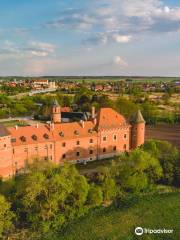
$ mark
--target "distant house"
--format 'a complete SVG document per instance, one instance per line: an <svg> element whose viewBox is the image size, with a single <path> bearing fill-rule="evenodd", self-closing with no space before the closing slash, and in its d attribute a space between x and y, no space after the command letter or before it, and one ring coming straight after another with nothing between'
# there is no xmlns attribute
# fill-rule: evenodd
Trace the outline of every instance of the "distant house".
<svg viewBox="0 0 180 240"><path fill-rule="evenodd" d="M49 86L49 80L47 79L36 79L32 81L31 85L33 89L40 90L46 88L50 87Z"/></svg>

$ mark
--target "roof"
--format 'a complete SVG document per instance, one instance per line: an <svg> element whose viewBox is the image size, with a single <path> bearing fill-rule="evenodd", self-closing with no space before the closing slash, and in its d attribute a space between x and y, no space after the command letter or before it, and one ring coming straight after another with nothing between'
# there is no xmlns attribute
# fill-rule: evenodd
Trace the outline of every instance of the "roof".
<svg viewBox="0 0 180 240"><path fill-rule="evenodd" d="M97 125L99 129L110 128L114 128L119 127L123 125L127 125L126 120L123 116L115 111L111 108L101 108L97 116Z"/></svg>
<svg viewBox="0 0 180 240"><path fill-rule="evenodd" d="M53 133L54 139L57 141L69 139L79 138L88 137L97 136L97 132L95 131L94 130L94 125L92 121L84 121L84 127L82 127L82 123L78 122L64 123L59 123L55 124L55 127Z"/></svg>
<svg viewBox="0 0 180 240"><path fill-rule="evenodd" d="M9 130L11 134L12 138L16 139L16 141L12 141L12 145L17 146L15 145L31 144L35 144L38 142L46 142L53 141L53 137L48 125L40 124L37 129L37 126L24 126L16 128L9 128ZM35 135L37 138L37 140L34 140L32 136ZM25 137L25 141L22 141L22 137ZM46 139L45 134L49 135L48 136Z"/></svg>
<svg viewBox="0 0 180 240"><path fill-rule="evenodd" d="M9 136L10 134L10 133L7 128L3 125L0 125L0 137Z"/></svg>
<svg viewBox="0 0 180 240"><path fill-rule="evenodd" d="M36 79L32 81L35 83L48 83L48 79Z"/></svg>
<svg viewBox="0 0 180 240"><path fill-rule="evenodd" d="M94 131L91 131L94 129L94 125L91 121L87 121L85 122L84 123L84 127L82 127L82 123L77 122L67 123L60 123L54 124L54 128L49 128L51 127L47 124L42 124L38 126L38 128L35 126L26 126L15 128L9 128L10 134L11 132L12 139L16 139L17 140L11 142L13 146L21 145L34 144L42 142L44 142L61 141L69 139L87 137L94 136L98 133ZM48 138L44 137L47 136L48 134Z"/></svg>
<svg viewBox="0 0 180 240"><path fill-rule="evenodd" d="M145 121L140 110L139 110L133 115L132 116L130 120L130 122L135 124L140 123L145 123Z"/></svg>
<svg viewBox="0 0 180 240"><path fill-rule="evenodd" d="M54 106L60 106L57 100L55 99L54 98L53 105Z"/></svg>
<svg viewBox="0 0 180 240"><path fill-rule="evenodd" d="M61 112L72 112L72 109L69 107L61 107Z"/></svg>

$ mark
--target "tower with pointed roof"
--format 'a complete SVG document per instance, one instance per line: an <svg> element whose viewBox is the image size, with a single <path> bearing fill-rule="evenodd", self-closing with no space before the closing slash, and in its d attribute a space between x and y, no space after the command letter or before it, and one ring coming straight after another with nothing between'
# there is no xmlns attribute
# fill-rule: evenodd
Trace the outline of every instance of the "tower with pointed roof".
<svg viewBox="0 0 180 240"><path fill-rule="evenodd" d="M56 99L55 99L52 106L52 122L55 123L60 123L61 121L61 108L59 104Z"/></svg>
<svg viewBox="0 0 180 240"><path fill-rule="evenodd" d="M140 110L138 110L132 117L130 120L131 126L132 126L131 131L131 148L134 149L142 145L143 143L144 145L145 135L145 121Z"/></svg>

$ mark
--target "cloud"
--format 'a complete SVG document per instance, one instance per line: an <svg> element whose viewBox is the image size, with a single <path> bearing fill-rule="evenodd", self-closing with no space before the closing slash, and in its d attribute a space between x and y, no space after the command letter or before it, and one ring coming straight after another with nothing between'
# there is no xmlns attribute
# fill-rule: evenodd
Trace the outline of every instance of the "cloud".
<svg viewBox="0 0 180 240"><path fill-rule="evenodd" d="M132 37L133 36L127 35L114 35L114 38L116 42L121 43L126 43L131 41Z"/></svg>
<svg viewBox="0 0 180 240"><path fill-rule="evenodd" d="M124 60L119 56L115 56L113 62L114 64L122 67L127 67L128 65L126 61Z"/></svg>
<svg viewBox="0 0 180 240"><path fill-rule="evenodd" d="M37 42L33 41L29 43L29 47L25 48L24 50L35 56L44 57L45 57L53 53L54 53L55 49L55 46L53 44L42 42Z"/></svg>
<svg viewBox="0 0 180 240"><path fill-rule="evenodd" d="M34 57L32 56L39 57L46 57L53 54L55 50L56 46L52 44L43 42L32 41L27 43L27 45L22 47L13 43L9 41L5 41L1 48L0 49L0 54L3 55L10 55L10 57L26 57Z"/></svg>
<svg viewBox="0 0 180 240"><path fill-rule="evenodd" d="M172 32L180 30L180 7L171 7L165 4L160 0L120 0L112 0L110 1L106 0L98 1L92 0L80 8L68 8L60 13L60 17L52 21L47 22L45 26L49 28L69 29L73 31L81 31L83 34L83 44L106 44L110 42L125 43L130 42L135 37L145 33L149 34L166 33Z"/></svg>

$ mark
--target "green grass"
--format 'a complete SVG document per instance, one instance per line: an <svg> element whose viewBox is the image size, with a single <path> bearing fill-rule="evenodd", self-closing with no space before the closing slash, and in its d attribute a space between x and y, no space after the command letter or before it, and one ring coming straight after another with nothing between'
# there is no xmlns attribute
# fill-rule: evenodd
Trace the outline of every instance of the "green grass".
<svg viewBox="0 0 180 240"><path fill-rule="evenodd" d="M120 208L114 207L110 207L97 210L90 213L85 217L80 219L74 223L68 226L60 236L56 239L67 240L123 240L146 239L176 240L180 239L180 192L172 193L151 195L145 196L138 200L133 203L132 199L129 206L124 207ZM174 229L174 234L144 234L141 236L136 236L134 233L134 228L138 226L155 229L161 228Z"/></svg>
<svg viewBox="0 0 180 240"><path fill-rule="evenodd" d="M7 127L13 127L17 125L18 126L27 126L28 124L24 121L13 120L11 121L5 121L0 123Z"/></svg>

